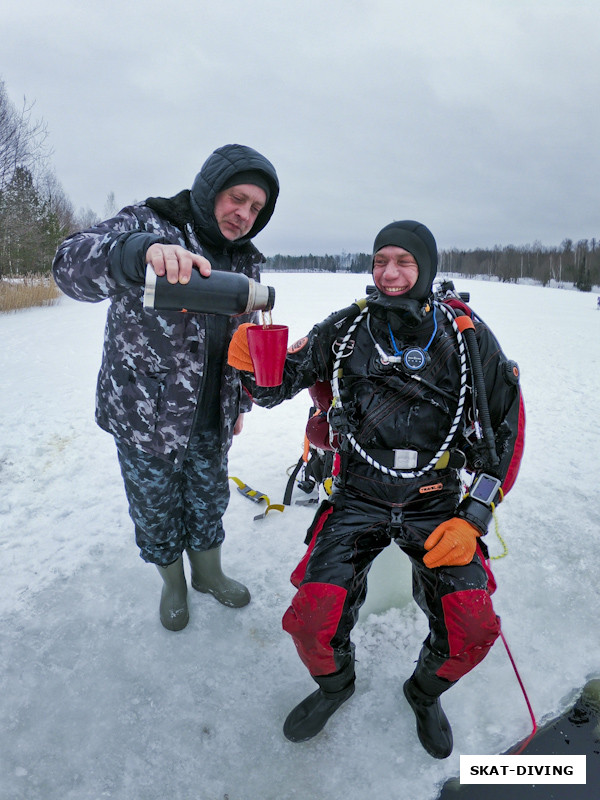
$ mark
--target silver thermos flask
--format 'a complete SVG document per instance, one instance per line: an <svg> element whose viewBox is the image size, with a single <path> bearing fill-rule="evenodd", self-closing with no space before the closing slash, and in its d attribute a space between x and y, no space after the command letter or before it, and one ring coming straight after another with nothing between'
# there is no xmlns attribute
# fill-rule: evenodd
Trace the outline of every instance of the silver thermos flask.
<svg viewBox="0 0 600 800"><path fill-rule="evenodd" d="M164 276L158 277L151 266L147 264L146 271L143 304L144 308L160 311L184 311L233 316L254 311L269 311L273 308L275 300L275 289L259 283L243 274L213 270L209 277L203 277L197 269L192 269L190 281L186 284L170 284Z"/></svg>

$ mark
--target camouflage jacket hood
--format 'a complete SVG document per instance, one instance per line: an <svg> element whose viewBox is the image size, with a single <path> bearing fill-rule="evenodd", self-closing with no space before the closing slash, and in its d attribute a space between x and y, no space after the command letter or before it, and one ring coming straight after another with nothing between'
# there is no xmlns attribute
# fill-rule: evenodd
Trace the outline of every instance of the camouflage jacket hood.
<svg viewBox="0 0 600 800"><path fill-rule="evenodd" d="M58 249L52 266L57 285L69 296L77 300L92 302L110 299L105 329L103 353L96 394L96 422L117 439L178 464L182 462L193 428L198 400L202 395L206 353L206 316L201 314L173 312L161 313L143 309L143 286L117 280L118 270L110 271L116 254L127 236L148 235L148 245L153 241L178 244L208 257L191 224L178 220L182 227L167 219L144 203L123 208L114 218L67 238ZM233 426L239 413L250 409L251 402L241 386L238 373L226 364L222 374L220 399L222 447L228 448L233 434ZM260 263L265 260L251 243L219 257L219 268L228 268L258 280ZM222 346L226 348L233 331L243 322L256 321L256 315L243 315L229 319L227 336Z"/></svg>
<svg viewBox="0 0 600 800"><path fill-rule="evenodd" d="M248 146L236 144L229 144L215 150L207 159L193 182L189 196L190 204L194 219L195 229L203 243L218 247L237 248L247 243L267 225L273 213L279 192L279 182L274 166L264 156ZM220 231L214 214L215 200L224 185L236 174L248 171L259 172L270 188L266 204L257 217L253 226L246 236L232 243L225 239Z"/></svg>

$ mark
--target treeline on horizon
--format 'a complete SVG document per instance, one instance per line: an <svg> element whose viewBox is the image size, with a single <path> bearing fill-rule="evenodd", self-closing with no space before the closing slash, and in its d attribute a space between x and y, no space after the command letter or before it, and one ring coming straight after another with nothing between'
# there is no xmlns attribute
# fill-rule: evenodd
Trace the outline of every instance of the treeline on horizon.
<svg viewBox="0 0 600 800"><path fill-rule="evenodd" d="M19 109L8 98L4 82L0 77L0 278L49 273L57 246L70 234L99 222L101 218L92 209L82 209L77 213L49 164L51 152L47 146L48 133L44 122L32 119L32 107L25 99ZM546 285L550 282L574 284L583 291L591 291L592 287L600 285L600 246L596 238L574 241L566 238L559 247L546 247L539 242L521 247L510 246L468 250L451 249L440 252L439 272L468 276L485 275L512 282L527 278ZM342 254L338 255L306 256L277 255L267 258L266 271L335 272L371 273L371 254ZM114 192L107 195L104 218L110 217L116 210Z"/></svg>
<svg viewBox="0 0 600 800"><path fill-rule="evenodd" d="M451 249L439 251L438 273L493 277L505 282L517 282L521 280L531 280L545 286L552 282L557 285L572 284L582 291L591 291L593 286L600 286L600 242L593 238L576 241L565 239L559 247L546 247L539 242L521 247L510 245L503 247L497 245L492 249L479 248L470 250ZM323 255L290 256L278 254L267 259L264 271L371 273L372 255L363 253L353 254L344 253L340 255Z"/></svg>

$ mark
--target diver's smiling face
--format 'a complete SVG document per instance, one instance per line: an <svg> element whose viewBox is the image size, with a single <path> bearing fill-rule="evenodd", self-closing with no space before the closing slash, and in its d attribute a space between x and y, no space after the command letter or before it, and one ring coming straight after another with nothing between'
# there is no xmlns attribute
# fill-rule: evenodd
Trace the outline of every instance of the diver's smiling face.
<svg viewBox="0 0 600 800"><path fill-rule="evenodd" d="M405 249L392 245L387 245L376 252L373 261L373 277L375 284L380 291L387 295L398 296L406 293L416 284L419 273L419 268L414 256Z"/></svg>

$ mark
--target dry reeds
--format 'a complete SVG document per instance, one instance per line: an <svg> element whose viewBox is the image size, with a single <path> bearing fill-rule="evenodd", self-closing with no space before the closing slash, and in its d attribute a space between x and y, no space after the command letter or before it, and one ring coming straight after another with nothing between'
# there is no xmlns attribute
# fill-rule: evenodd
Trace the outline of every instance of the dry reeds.
<svg viewBox="0 0 600 800"><path fill-rule="evenodd" d="M60 297L61 293L50 274L38 274L0 279L0 313L13 312L27 308L50 305L56 303Z"/></svg>

